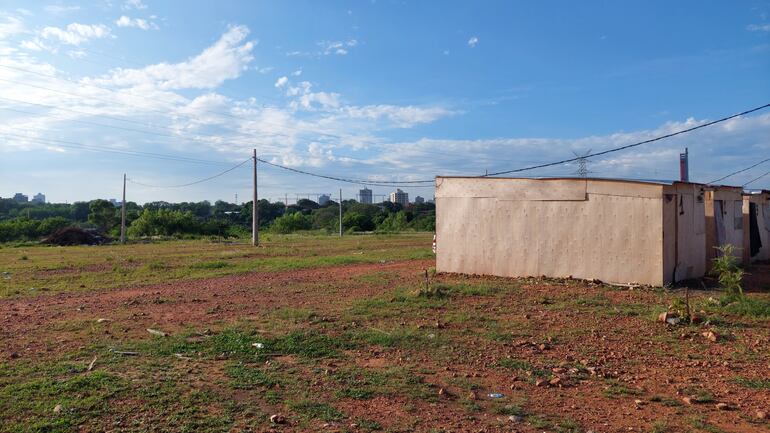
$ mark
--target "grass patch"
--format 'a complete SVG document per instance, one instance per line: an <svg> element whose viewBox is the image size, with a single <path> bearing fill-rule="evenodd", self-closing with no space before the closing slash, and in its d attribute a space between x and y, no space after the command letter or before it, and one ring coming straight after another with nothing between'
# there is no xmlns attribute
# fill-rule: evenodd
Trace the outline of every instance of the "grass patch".
<svg viewBox="0 0 770 433"><path fill-rule="evenodd" d="M188 266L192 269L221 269L230 267L234 266L233 264L228 262L222 261L211 261L207 262L194 263Z"/></svg>
<svg viewBox="0 0 770 433"><path fill-rule="evenodd" d="M501 359L496 362L497 366L506 368L510 370L527 372L532 374L533 376L542 377L547 377L552 376L550 372L546 370L537 368L530 363L529 362L512 358L504 358L506 359Z"/></svg>
<svg viewBox="0 0 770 433"><path fill-rule="evenodd" d="M623 396L637 396L641 394L639 390L627 387L627 386L615 380L607 380L608 384L607 388L603 391L603 395L608 398L615 398Z"/></svg>
<svg viewBox="0 0 770 433"><path fill-rule="evenodd" d="M340 421L345 417L343 413L329 404L320 402L316 402L308 400L301 400L288 403L289 408L305 419L319 419L327 422Z"/></svg>
<svg viewBox="0 0 770 433"><path fill-rule="evenodd" d="M279 384L278 380L272 375L259 366L255 365L247 365L238 363L228 366L225 371L227 376L231 378L231 387L238 389L253 389L263 387L269 388Z"/></svg>
<svg viewBox="0 0 770 433"><path fill-rule="evenodd" d="M737 384L746 388L762 390L770 390L770 379L758 378L752 378L738 377L732 380Z"/></svg>
<svg viewBox="0 0 770 433"><path fill-rule="evenodd" d="M100 371L83 374L84 367L76 367L66 363L60 363L25 372L16 371L13 379L3 380L3 385L0 389L0 412L4 430L16 432L70 432L91 418L100 416L108 410L108 403L110 399L128 389L128 383L116 375ZM61 410L55 412L57 404Z"/></svg>

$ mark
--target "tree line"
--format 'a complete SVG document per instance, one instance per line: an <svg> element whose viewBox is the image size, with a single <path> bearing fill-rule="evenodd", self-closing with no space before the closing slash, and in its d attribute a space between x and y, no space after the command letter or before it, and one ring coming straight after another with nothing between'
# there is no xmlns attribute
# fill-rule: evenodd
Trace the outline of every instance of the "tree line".
<svg viewBox="0 0 770 433"><path fill-rule="evenodd" d="M212 205L209 201L173 203L159 201L140 205L134 202L126 202L127 233L130 239L157 236L170 237L195 237L208 236L233 237L247 237L251 235L252 203L234 204L219 200ZM112 237L118 237L120 232L120 208L109 201L101 199L70 204L21 202L0 198L0 242L38 240L64 227L73 226L96 229ZM431 231L435 230L435 205L431 203L415 204L404 207L397 203L363 204L350 199L342 202L342 218L343 230L347 232L366 232ZM332 200L322 205L307 199L300 199L297 203L288 206L280 202L258 201L260 227L264 230L277 233L290 233L302 231L337 233L339 226L339 204Z"/></svg>

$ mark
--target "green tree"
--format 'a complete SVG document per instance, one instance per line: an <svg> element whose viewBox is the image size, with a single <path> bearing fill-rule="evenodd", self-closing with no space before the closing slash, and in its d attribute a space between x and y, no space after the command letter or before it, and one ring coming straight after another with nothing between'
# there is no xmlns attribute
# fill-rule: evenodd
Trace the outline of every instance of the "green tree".
<svg viewBox="0 0 770 433"><path fill-rule="evenodd" d="M296 212L291 214L287 214L275 219L270 227L270 230L277 233L291 233L300 230L309 230L312 226L312 217L308 215L304 215L300 212Z"/></svg>
<svg viewBox="0 0 770 433"><path fill-rule="evenodd" d="M90 201L89 208L88 221L105 231L109 231L117 222L117 209L111 202L101 199Z"/></svg>

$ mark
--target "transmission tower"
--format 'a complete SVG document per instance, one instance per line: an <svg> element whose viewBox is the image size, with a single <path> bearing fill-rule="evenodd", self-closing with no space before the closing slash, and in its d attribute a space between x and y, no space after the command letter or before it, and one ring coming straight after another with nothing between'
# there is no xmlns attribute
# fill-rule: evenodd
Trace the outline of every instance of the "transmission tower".
<svg viewBox="0 0 770 433"><path fill-rule="evenodd" d="M591 149L588 149L585 153L579 154L573 151L573 153L577 158L578 168L576 172L573 173L580 177L585 178L590 172L588 169L588 160L587 156L591 153Z"/></svg>

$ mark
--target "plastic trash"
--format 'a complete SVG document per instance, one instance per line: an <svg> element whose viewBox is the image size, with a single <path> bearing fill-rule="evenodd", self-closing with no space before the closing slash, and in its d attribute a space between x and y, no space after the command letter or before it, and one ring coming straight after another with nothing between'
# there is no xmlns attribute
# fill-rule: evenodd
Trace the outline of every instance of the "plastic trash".
<svg viewBox="0 0 770 433"><path fill-rule="evenodd" d="M252 346L258 349L260 349L264 348L264 344L263 343L255 342L257 343L253 343Z"/></svg>
<svg viewBox="0 0 770 433"><path fill-rule="evenodd" d="M497 399L505 397L504 396L504 395L500 393L491 393L487 395L491 398Z"/></svg>

